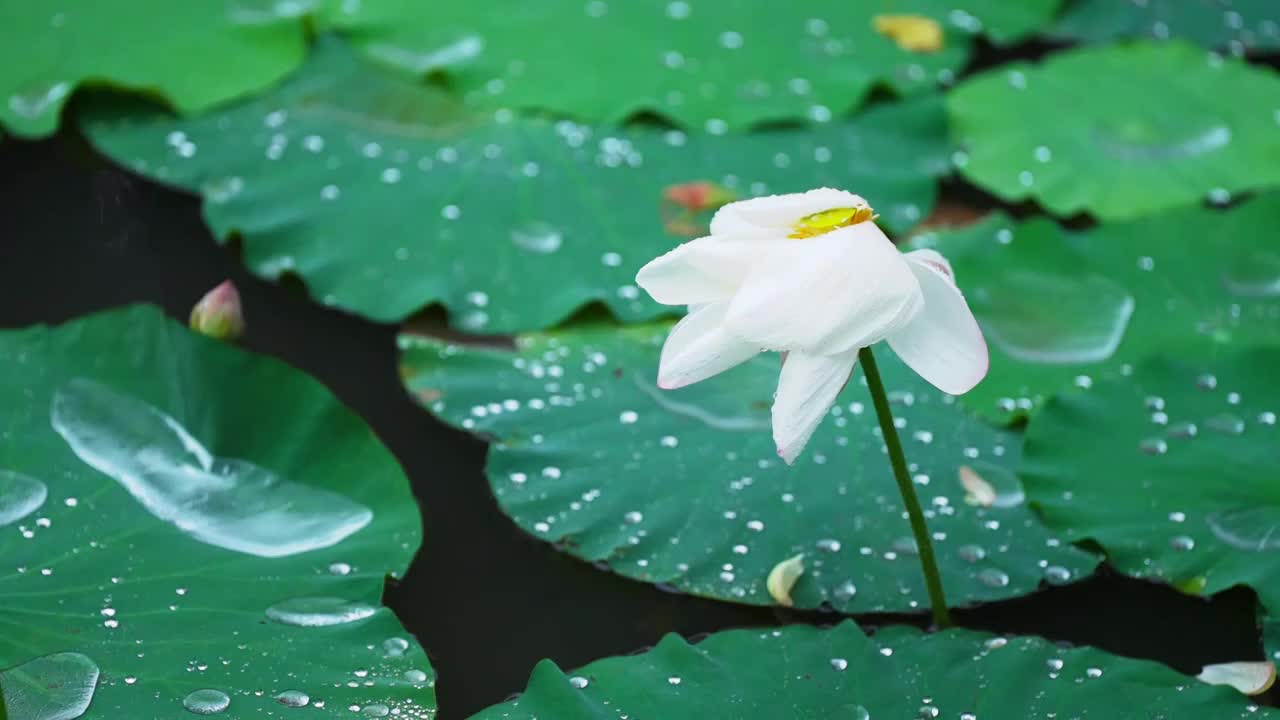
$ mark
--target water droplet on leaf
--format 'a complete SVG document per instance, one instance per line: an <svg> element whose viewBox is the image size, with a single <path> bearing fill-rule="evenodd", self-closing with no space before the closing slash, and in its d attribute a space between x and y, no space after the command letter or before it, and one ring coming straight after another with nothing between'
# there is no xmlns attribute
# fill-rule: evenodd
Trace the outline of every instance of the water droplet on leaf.
<svg viewBox="0 0 1280 720"><path fill-rule="evenodd" d="M310 697L304 692L296 690L287 690L280 693L275 696L276 701L285 706L294 708L307 706L310 702Z"/></svg>
<svg viewBox="0 0 1280 720"><path fill-rule="evenodd" d="M10 720L72 720L84 714L93 698L99 676L99 668L92 660L83 654L72 652L61 652L36 658L0 672L0 692Z"/></svg>
<svg viewBox="0 0 1280 720"><path fill-rule="evenodd" d="M263 557L283 557L333 545L367 525L374 515L368 508L334 492L289 481L247 460L216 458L175 419L148 404L89 380L77 378L58 390L53 401L51 424L83 462L118 481L146 510L198 540L218 547Z"/></svg>
<svg viewBox="0 0 1280 720"><path fill-rule="evenodd" d="M333 597L306 597L287 600L272 606L266 610L266 616L273 621L288 625L307 627L322 627L345 624L365 619L375 615L377 607L361 602L355 602Z"/></svg>
<svg viewBox="0 0 1280 720"><path fill-rule="evenodd" d="M12 471L0 469L0 526L8 525L23 518L39 509L47 499L47 486L41 481L26 475Z"/></svg>
<svg viewBox="0 0 1280 720"><path fill-rule="evenodd" d="M215 689L201 689L190 693L183 699L183 706L192 713L200 715L211 715L220 713L226 710L230 704L230 698L226 693Z"/></svg>
<svg viewBox="0 0 1280 720"><path fill-rule="evenodd" d="M1052 364L1080 364L1100 362L1111 357L1123 338L1135 306L1134 299L1126 289L1108 278L1098 275L1070 275L1024 270L1010 270L993 283L975 289L970 295L974 312L982 322L988 339L1008 355L1025 362ZM1029 297L1036 298L1036 302L1026 302Z"/></svg>

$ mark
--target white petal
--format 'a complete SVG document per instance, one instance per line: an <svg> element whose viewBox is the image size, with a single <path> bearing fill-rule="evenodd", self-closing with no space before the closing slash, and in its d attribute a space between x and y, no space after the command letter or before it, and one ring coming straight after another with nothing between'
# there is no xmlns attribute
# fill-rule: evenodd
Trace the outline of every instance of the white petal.
<svg viewBox="0 0 1280 720"><path fill-rule="evenodd" d="M954 283L954 272L948 260L940 253L932 249L926 248L904 253L909 261L923 262L932 266L944 274Z"/></svg>
<svg viewBox="0 0 1280 720"><path fill-rule="evenodd" d="M919 375L942 391L955 395L964 393L971 389L986 375L989 365L987 345L980 329L960 291L948 276L934 266L933 262L913 257L914 253L908 255L908 264L918 280L924 299L923 309L910 323L887 338L888 344L899 357Z"/></svg>
<svg viewBox="0 0 1280 720"><path fill-rule="evenodd" d="M782 239L768 240L757 237L718 237L712 236L686 242L648 263L637 272L636 283L660 303L670 305L700 304L729 298L737 289L753 264Z"/></svg>
<svg viewBox="0 0 1280 720"><path fill-rule="evenodd" d="M726 324L729 331L764 348L776 350L798 350L819 354L834 354L873 344L906 325L922 306L919 284L903 256L874 224L865 222L807 239L789 241L753 266L732 300Z"/></svg>
<svg viewBox="0 0 1280 720"><path fill-rule="evenodd" d="M712 235L768 230L776 232L781 231L782 236L788 235L797 221L806 216L832 209L865 206L866 202L862 197L848 192L831 188L820 188L801 193L766 196L731 203L720 208L713 217L710 226Z"/></svg>
<svg viewBox="0 0 1280 720"><path fill-rule="evenodd" d="M723 319L728 303L721 302L702 306L675 325L662 348L657 384L664 389L674 389L698 382L735 366L758 354L759 347L730 335L723 330Z"/></svg>
<svg viewBox="0 0 1280 720"><path fill-rule="evenodd" d="M857 349L835 355L813 355L801 352L789 352L783 365L772 411L773 433L778 453L788 465L794 462L835 401L841 389L848 380L857 359Z"/></svg>
<svg viewBox="0 0 1280 720"><path fill-rule="evenodd" d="M1275 664L1269 661L1242 661L1208 665L1204 666L1197 679L1208 684L1217 685L1229 685L1245 695L1259 695L1271 688L1276 679L1277 673Z"/></svg>

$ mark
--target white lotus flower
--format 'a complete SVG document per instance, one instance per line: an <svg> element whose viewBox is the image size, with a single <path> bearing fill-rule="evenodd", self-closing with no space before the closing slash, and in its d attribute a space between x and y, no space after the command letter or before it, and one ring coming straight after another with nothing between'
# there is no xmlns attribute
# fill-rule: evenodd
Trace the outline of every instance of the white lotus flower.
<svg viewBox="0 0 1280 720"><path fill-rule="evenodd" d="M766 350L785 353L772 413L773 433L779 455L789 464L795 460L832 405L853 370L859 349L883 340L920 376L946 393L961 394L975 386L988 371L988 352L982 333L954 280L950 265L937 251L924 249L902 254L875 224L872 211L863 197L824 187L804 193L762 197L723 206L712 219L709 236L685 243L641 267L636 280L658 303L689 306L689 314L674 327L661 353L658 383L664 389L680 388L723 372Z"/></svg>

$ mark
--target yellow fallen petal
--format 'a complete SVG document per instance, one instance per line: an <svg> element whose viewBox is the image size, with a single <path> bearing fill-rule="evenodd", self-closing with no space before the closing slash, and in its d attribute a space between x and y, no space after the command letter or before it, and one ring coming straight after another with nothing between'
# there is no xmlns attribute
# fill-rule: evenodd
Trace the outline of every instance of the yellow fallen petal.
<svg viewBox="0 0 1280 720"><path fill-rule="evenodd" d="M997 499L997 494L993 486L984 479L970 467L961 465L958 471L960 482L966 492L965 500L967 504L985 507L991 507Z"/></svg>
<svg viewBox="0 0 1280 720"><path fill-rule="evenodd" d="M766 584L767 590L777 603L786 607L794 606L790 592L804 570L802 553L779 563L769 573Z"/></svg>
<svg viewBox="0 0 1280 720"><path fill-rule="evenodd" d="M944 33L939 23L929 17L916 15L878 15L873 18L873 26L876 31L894 41L901 49L911 52L935 52L941 50L944 44Z"/></svg>
<svg viewBox="0 0 1280 720"><path fill-rule="evenodd" d="M1235 662L1207 665L1197 677L1202 682L1215 685L1229 685L1245 695L1258 695L1267 691L1276 680L1276 667L1273 662L1263 661L1261 662Z"/></svg>

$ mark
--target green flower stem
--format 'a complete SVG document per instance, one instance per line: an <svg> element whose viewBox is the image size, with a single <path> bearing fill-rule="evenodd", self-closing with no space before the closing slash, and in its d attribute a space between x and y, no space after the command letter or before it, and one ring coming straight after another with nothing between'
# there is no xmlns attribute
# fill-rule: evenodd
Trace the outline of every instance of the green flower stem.
<svg viewBox="0 0 1280 720"><path fill-rule="evenodd" d="M904 454L894 422L888 399L871 347L864 347L859 350L859 358L875 408L896 480L906 508L914 537L916 542L930 600L934 624L939 628L946 628L952 624L926 522L910 476Z"/></svg>

